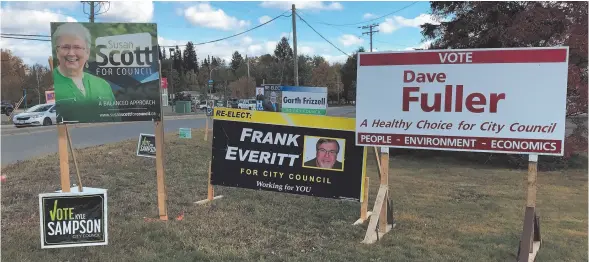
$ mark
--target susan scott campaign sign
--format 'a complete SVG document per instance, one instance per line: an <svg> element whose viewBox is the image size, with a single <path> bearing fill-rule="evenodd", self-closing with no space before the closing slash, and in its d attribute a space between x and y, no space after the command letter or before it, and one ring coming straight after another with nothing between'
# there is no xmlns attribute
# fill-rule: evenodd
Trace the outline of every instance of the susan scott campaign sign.
<svg viewBox="0 0 589 262"><path fill-rule="evenodd" d="M100 192L94 190L87 192L53 193L39 194L40 226L41 248L54 248L84 246L108 245L107 228L107 195L106 190L100 190Z"/></svg>
<svg viewBox="0 0 589 262"><path fill-rule="evenodd" d="M214 115L211 184L224 186L245 188L337 199L361 201L365 174L366 151L364 147L356 146L354 142L354 119L311 115L279 113L235 109L215 108Z"/></svg>
<svg viewBox="0 0 589 262"><path fill-rule="evenodd" d="M133 121L149 121L159 119L161 110L159 63L159 51L157 47L157 25L152 23L102 23L54 22L51 26L51 40L54 65L53 73L56 108L59 122L110 122Z"/></svg>

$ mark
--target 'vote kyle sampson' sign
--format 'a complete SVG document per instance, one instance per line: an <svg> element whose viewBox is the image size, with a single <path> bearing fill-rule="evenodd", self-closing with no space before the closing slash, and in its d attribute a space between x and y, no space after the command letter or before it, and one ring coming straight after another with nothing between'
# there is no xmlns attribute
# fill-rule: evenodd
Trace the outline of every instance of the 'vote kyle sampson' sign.
<svg viewBox="0 0 589 262"><path fill-rule="evenodd" d="M149 157L154 158L156 157L156 150L155 135L149 134L140 134L137 149L137 156Z"/></svg>
<svg viewBox="0 0 589 262"><path fill-rule="evenodd" d="M345 118L297 114L292 114L232 109L215 108L214 116L211 184L216 185L254 189L320 197L362 201L366 153L366 148L354 145L354 119Z"/></svg>
<svg viewBox="0 0 589 262"><path fill-rule="evenodd" d="M107 195L106 190L100 192L82 192L60 193L47 193L39 195L39 199L41 242L41 248L54 248L84 246L108 245L107 228Z"/></svg>

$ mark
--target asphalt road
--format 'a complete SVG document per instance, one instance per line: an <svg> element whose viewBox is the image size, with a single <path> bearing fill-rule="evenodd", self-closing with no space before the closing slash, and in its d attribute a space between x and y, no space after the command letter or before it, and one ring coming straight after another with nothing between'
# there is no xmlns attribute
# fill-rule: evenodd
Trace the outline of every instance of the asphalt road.
<svg viewBox="0 0 589 262"><path fill-rule="evenodd" d="M22 160L38 157L54 153L58 151L57 138L57 130L55 126L43 127L30 127L17 129L11 126L6 127L2 125L2 133L0 141L1 151L1 164L2 166ZM140 133L154 133L154 124L151 122L134 122L130 123L97 124L93 125L82 124L73 126L69 129L74 147L79 149L91 146L113 143L129 139L136 139ZM186 119L164 120L164 126L165 132L176 131L180 128L204 128L205 124L205 118ZM328 115L335 116L354 117L355 111L355 107L338 107L328 108Z"/></svg>

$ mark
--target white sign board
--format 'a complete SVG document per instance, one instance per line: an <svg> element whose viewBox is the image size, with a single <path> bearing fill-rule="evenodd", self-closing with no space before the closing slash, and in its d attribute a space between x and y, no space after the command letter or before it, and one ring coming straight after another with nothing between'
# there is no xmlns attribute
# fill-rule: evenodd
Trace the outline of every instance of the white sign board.
<svg viewBox="0 0 589 262"><path fill-rule="evenodd" d="M360 53L358 59L357 82L356 145L442 150L551 155L563 155L568 71L568 47L546 48L475 49L459 50L432 50L397 52Z"/></svg>
<svg viewBox="0 0 589 262"><path fill-rule="evenodd" d="M327 87L315 87L293 86L281 86L282 98L282 108L281 112L286 113L308 114L321 115L326 115L327 107Z"/></svg>

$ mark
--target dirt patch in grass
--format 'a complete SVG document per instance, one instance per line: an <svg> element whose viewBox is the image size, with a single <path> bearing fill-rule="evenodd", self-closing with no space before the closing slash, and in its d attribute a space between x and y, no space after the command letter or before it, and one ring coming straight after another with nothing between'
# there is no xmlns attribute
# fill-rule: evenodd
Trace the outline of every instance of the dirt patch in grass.
<svg viewBox="0 0 589 262"><path fill-rule="evenodd" d="M109 189L109 246L41 250L39 240L38 209L38 194L59 190L59 168L57 155L16 163L1 170L9 179L2 186L2 261L300 261L509 261L515 259L522 227L525 202L526 171L484 167L435 159L424 160L406 156L392 156L390 164L390 185L397 227L374 245L361 244L367 225L351 226L359 215L360 203L241 189L217 187L215 193L226 197L203 207L192 203L205 198L208 163L210 159L210 143L203 142L203 130L193 130L193 139L179 139L177 132L166 135L166 179L170 222L146 222L145 217L157 218L156 176L154 160L135 156L136 140L78 150L79 163L85 186ZM539 173L538 206L544 241L537 261L587 261L587 169ZM369 154L368 173L371 178L370 210L374 202L378 185L374 156ZM185 219L178 221L173 219L183 211Z"/></svg>

